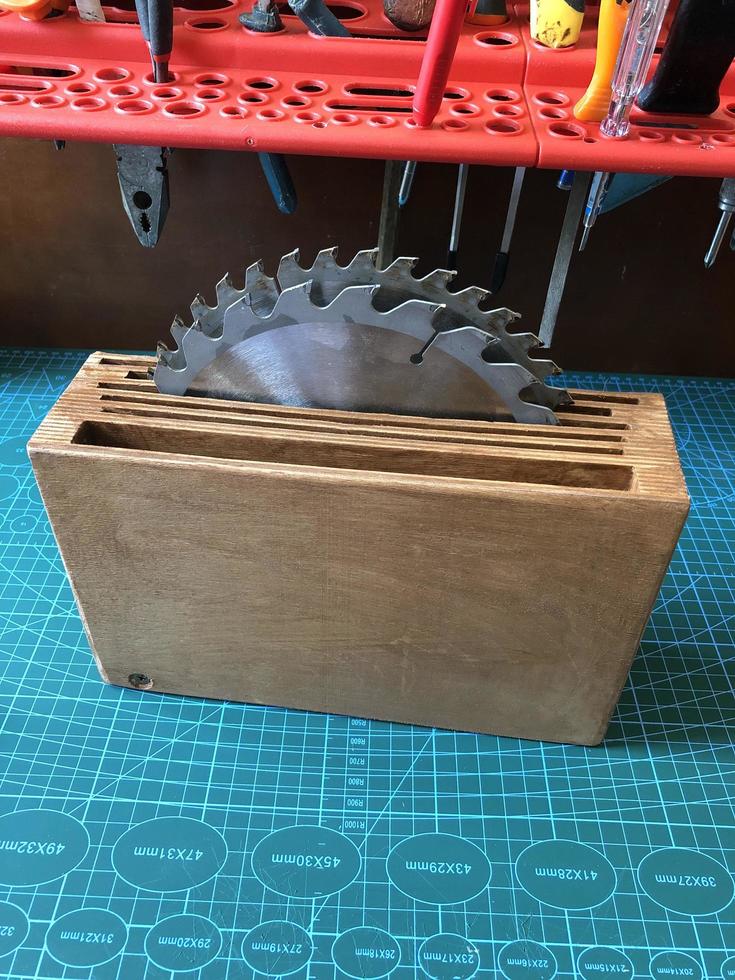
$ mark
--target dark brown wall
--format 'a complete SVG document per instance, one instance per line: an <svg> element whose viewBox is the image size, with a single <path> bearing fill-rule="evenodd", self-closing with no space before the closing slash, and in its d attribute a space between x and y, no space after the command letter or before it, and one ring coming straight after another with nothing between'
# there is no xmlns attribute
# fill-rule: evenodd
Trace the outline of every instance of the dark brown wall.
<svg viewBox="0 0 735 980"><path fill-rule="evenodd" d="M319 247L338 245L343 261L376 241L383 167L379 162L301 157L290 161L300 200L298 212L289 218L276 213L253 154L177 150L170 162L172 208L158 248L149 251L138 245L121 206L111 147L72 143L59 153L48 142L0 141L0 223L4 244L0 275L4 344L147 349L166 336L174 312L185 312L196 290L211 298L213 284L228 270L238 277L246 265L260 256L273 272L279 255L298 246L309 261ZM718 181L679 178L598 221L585 254L574 256L553 349L556 360L565 368L696 374L733 375L735 256L725 244L715 267L706 273L701 260L719 213L716 208ZM536 170L528 173L521 201L508 280L499 300L523 313L523 327L537 330L566 199L555 187L555 173ZM487 285L492 259L501 236L512 170L474 167L470 173L459 260L461 285ZM456 167L425 165L418 167L413 196L401 217L399 253L420 255L422 272L445 263Z"/></svg>

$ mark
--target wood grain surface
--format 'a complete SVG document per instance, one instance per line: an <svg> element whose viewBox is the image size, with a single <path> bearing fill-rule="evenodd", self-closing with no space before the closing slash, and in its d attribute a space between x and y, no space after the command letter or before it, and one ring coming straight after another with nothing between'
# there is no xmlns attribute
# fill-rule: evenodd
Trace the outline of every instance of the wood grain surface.
<svg viewBox="0 0 735 980"><path fill-rule="evenodd" d="M663 400L659 395L609 395L580 391L555 428L298 409L159 395L146 377L150 359L93 355L29 443L31 459L102 676L111 683L129 685L132 674L145 674L156 691L249 701L537 739L594 744L602 739L688 510L688 500Z"/></svg>

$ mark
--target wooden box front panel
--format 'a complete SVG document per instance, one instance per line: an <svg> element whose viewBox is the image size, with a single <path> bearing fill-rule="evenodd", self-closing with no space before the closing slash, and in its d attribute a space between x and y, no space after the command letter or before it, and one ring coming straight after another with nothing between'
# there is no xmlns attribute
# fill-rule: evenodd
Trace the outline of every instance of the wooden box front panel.
<svg viewBox="0 0 735 980"><path fill-rule="evenodd" d="M124 448L52 447L38 443L31 447L34 468L104 679L125 686L132 672L149 674L157 691L248 701L522 737L593 744L601 740L686 515L685 500L635 494L633 484L626 489L584 487L584 473L572 487L410 474L332 469L307 469L292 462L247 462L149 454ZM624 467L604 479L626 483Z"/></svg>

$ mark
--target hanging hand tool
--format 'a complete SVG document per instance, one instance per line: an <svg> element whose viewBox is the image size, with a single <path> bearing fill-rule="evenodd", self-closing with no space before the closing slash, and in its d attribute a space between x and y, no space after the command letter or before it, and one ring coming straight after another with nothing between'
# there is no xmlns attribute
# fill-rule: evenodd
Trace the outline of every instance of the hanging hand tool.
<svg viewBox="0 0 735 980"><path fill-rule="evenodd" d="M530 29L533 40L546 47L553 48L567 47L576 44L579 39L584 17L584 0L531 0L530 19Z"/></svg>
<svg viewBox="0 0 735 980"><path fill-rule="evenodd" d="M557 189L564 191L570 191L574 180L574 171L565 169L561 171L557 180Z"/></svg>
<svg viewBox="0 0 735 980"><path fill-rule="evenodd" d="M457 256L466 189L469 165L461 164L458 169L454 208L446 266L448 270L457 270Z"/></svg>
<svg viewBox="0 0 735 980"><path fill-rule="evenodd" d="M633 103L643 86L654 51L661 25L670 0L636 0L626 21L612 83L612 96L608 112L600 126L601 133L607 137L621 138L627 136L630 127L629 118Z"/></svg>
<svg viewBox="0 0 735 980"><path fill-rule="evenodd" d="M413 101L413 117L416 125L422 128L430 127L441 105L461 30L466 8L466 0L437 0L435 9L426 43Z"/></svg>
<svg viewBox="0 0 735 980"><path fill-rule="evenodd" d="M425 29L430 24L436 0L383 0L383 9L386 17L399 29L412 32Z"/></svg>
<svg viewBox="0 0 735 980"><path fill-rule="evenodd" d="M719 106L719 87L735 56L735 0L680 0L666 42L653 78L644 88L637 102L638 106L648 112L702 115L711 115Z"/></svg>
<svg viewBox="0 0 735 980"><path fill-rule="evenodd" d="M508 19L506 0L474 0L470 3L470 7L465 19L470 24L488 27L495 26L505 23Z"/></svg>
<svg viewBox="0 0 735 980"><path fill-rule="evenodd" d="M398 194L398 205L402 208L407 204L412 188L414 178L417 164L416 161L408 161L405 163Z"/></svg>
<svg viewBox="0 0 735 980"><path fill-rule="evenodd" d="M552 341L578 227L581 215L584 207L591 176L589 172L576 171L568 200L544 307L540 329L538 334L541 344L548 347Z"/></svg>
<svg viewBox="0 0 735 980"><path fill-rule="evenodd" d="M401 180L401 165L399 161L387 160L385 163L378 236L377 264L380 269L386 268L393 262L395 255L398 226L398 197Z"/></svg>
<svg viewBox="0 0 735 980"><path fill-rule="evenodd" d="M495 293L499 291L504 282L509 261L509 253L520 195L526 170L524 167L517 167L515 170L500 250L496 255L491 276L490 292Z"/></svg>
<svg viewBox="0 0 735 980"><path fill-rule="evenodd" d="M612 79L630 6L631 0L601 0L599 13L595 67L592 78L586 92L576 105L573 114L578 120L600 122L607 113L612 95Z"/></svg>
<svg viewBox="0 0 735 980"><path fill-rule="evenodd" d="M169 186L167 166L168 150L160 147L114 144L113 149L116 155L118 180L125 210L140 242L145 247L154 247L158 242L169 208Z"/></svg>
<svg viewBox="0 0 735 980"><path fill-rule="evenodd" d="M155 82L161 84L169 81L169 73L168 69L173 43L173 0L135 0L135 4L142 35L149 49Z"/></svg>
<svg viewBox="0 0 735 980"><path fill-rule="evenodd" d="M611 87L612 95L607 114L600 124L600 131L603 136L620 139L628 135L630 127L629 116L635 99L643 86L669 0L636 0L626 20ZM611 173L596 172L585 212L584 231L579 251L584 248L603 204L610 179Z"/></svg>
<svg viewBox="0 0 735 980"><path fill-rule="evenodd" d="M722 213L716 228L713 238L705 256L704 262L705 268L710 268L714 263L735 211L735 178L725 178L722 182L719 192L718 206Z"/></svg>

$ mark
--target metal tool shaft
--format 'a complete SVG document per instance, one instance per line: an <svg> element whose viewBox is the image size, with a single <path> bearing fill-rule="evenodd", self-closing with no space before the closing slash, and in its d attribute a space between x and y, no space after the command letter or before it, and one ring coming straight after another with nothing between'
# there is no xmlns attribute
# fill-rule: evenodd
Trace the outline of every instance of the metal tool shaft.
<svg viewBox="0 0 735 980"><path fill-rule="evenodd" d="M538 336L543 346L549 346L552 341L577 231L581 215L584 208L591 177L591 173L576 171L566 209L558 244Z"/></svg>
<svg viewBox="0 0 735 980"><path fill-rule="evenodd" d="M447 260L447 268L453 271L456 267L457 255L459 241L469 167L468 164L460 164L458 171L454 207Z"/></svg>

